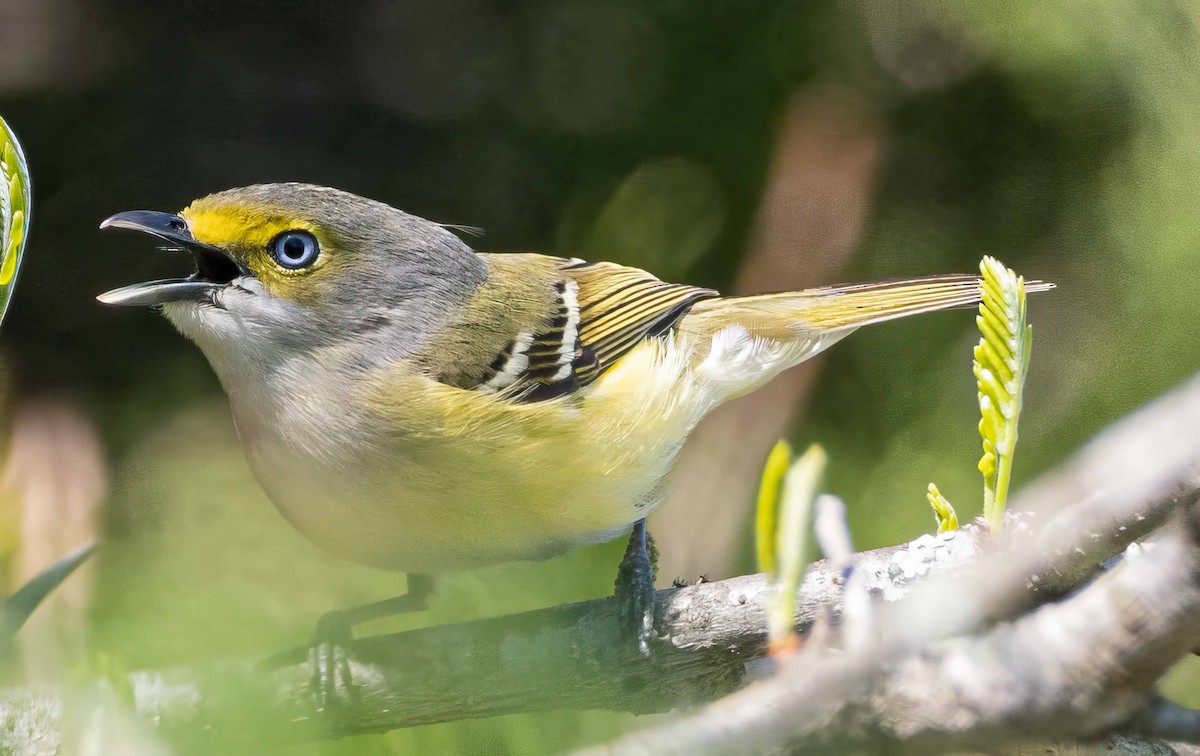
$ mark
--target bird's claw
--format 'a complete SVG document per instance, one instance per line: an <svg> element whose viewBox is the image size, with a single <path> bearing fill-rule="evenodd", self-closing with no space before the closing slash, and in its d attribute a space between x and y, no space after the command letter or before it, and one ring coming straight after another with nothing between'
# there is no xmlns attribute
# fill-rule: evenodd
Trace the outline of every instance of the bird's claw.
<svg viewBox="0 0 1200 756"><path fill-rule="evenodd" d="M326 714L336 708L339 702L339 684L342 690L341 696L348 697L355 694L347 647L352 636L350 628L341 618L336 611L322 617L319 621L309 649L308 658L310 673L310 691L316 711Z"/></svg>
<svg viewBox="0 0 1200 756"><path fill-rule="evenodd" d="M622 624L636 640L638 651L644 657L648 657L650 653L650 643L656 636L654 625L654 614L655 594L652 585L649 591L642 590L642 586L631 586L632 590L628 596L617 596L622 603Z"/></svg>
<svg viewBox="0 0 1200 756"><path fill-rule="evenodd" d="M654 583L654 549L649 547L644 520L636 524L624 557L618 570L615 595L621 606L622 625L636 640L638 651L643 656L650 656L650 645L656 636L654 625L656 594Z"/></svg>

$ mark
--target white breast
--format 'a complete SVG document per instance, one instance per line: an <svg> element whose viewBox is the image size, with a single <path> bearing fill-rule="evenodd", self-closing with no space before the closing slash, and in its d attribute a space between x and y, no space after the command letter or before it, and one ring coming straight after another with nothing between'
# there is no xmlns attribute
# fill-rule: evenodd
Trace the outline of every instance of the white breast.
<svg viewBox="0 0 1200 756"><path fill-rule="evenodd" d="M489 394L455 389L398 369L373 373L331 370L337 355L300 358L259 352L230 355L200 341L226 388L250 466L278 509L312 541L348 559L381 568L418 572L440 572L508 561L551 557L575 545L612 538L657 506L673 458L692 428L709 409L765 372L783 368L792 356L732 331L715 339L707 359L694 371L692 337L646 341L579 396L532 404L516 404ZM371 390L382 383L387 389L385 402Z"/></svg>
<svg viewBox="0 0 1200 756"><path fill-rule="evenodd" d="M447 395L460 390L412 377L406 390L405 412L388 414L391 429L380 429L378 415L332 417L318 409L333 402L331 392L346 396L345 382L294 366L288 373L294 387L305 386L309 397L280 409L278 401L254 405L234 399L235 416L252 469L277 506L294 525L316 543L353 561L401 571L440 572L507 561L547 558L577 545L613 538L656 507L674 455L703 411L682 353L672 343L654 342L632 352L579 399L518 405L472 391L456 397L470 402L454 419L437 416Z"/></svg>

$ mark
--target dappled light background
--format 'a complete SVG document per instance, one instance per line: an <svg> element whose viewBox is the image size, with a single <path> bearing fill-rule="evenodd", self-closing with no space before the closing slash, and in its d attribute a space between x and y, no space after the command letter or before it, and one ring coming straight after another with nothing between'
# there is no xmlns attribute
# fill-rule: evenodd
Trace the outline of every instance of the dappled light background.
<svg viewBox="0 0 1200 756"><path fill-rule="evenodd" d="M402 593L405 578L339 562L308 545L274 510L246 470L220 389L200 354L152 312L101 308L93 296L116 285L182 273L186 260L148 253L144 239L96 231L99 220L125 208L177 209L207 192L250 183L295 180L339 186L437 221L484 226L480 250L533 250L640 265L663 278L748 293L868 279L973 270L985 253L1061 288L1030 300L1035 339L1015 473L1017 487L1068 454L1102 426L1190 374L1200 365L1200 298L1195 295L1200 232L1200 12L1193 3L1116 0L1100 3L602 0L425 0L356 3L110 0L0 0L0 110L25 143L35 190L32 237L11 312L0 334L4 438L0 482L0 572L9 587L91 538L104 544L88 571L75 577L26 636L23 664L30 678L80 681L90 674L190 664L229 655L262 655L305 643L322 611ZM958 311L873 327L708 419L683 454L673 495L651 520L662 550L660 582L749 571L749 526L759 466L777 437L826 445L831 461L827 487L846 500L857 546L867 549L912 538L934 526L923 492L932 480L967 518L981 509L976 399L969 352L977 336L972 315ZM583 549L550 563L512 565L447 577L432 611L363 629L367 632L470 619L608 594L623 544ZM549 712L433 727L292 749L296 752L559 750L604 739L640 721L620 714ZM1200 677L1181 668L1170 692L1198 704Z"/></svg>

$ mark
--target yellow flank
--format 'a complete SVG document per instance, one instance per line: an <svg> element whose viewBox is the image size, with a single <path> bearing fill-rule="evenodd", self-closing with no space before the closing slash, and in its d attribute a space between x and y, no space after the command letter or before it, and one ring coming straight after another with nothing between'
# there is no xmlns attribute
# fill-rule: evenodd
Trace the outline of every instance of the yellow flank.
<svg viewBox="0 0 1200 756"><path fill-rule="evenodd" d="M605 540L652 510L663 493L660 486L681 443L701 414L687 361L691 346L675 340L651 340L637 346L587 390L584 398L566 397L526 404L438 384L401 368L391 369L368 401L374 421L387 428L404 428L404 433L380 450L388 462L368 465L384 479L359 482L371 489L404 492L389 499L388 516L396 516L396 523L364 522L364 530L332 543L321 522L300 522L305 515L289 513L289 518L335 551L354 551L357 558L384 568L441 571L516 559L544 558L584 542Z"/></svg>

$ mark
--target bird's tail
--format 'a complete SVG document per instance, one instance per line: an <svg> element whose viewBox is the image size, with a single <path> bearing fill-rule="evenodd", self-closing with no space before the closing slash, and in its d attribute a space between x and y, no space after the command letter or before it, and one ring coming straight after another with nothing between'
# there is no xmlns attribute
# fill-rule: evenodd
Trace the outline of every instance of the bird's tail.
<svg viewBox="0 0 1200 756"><path fill-rule="evenodd" d="M942 275L873 283L831 286L794 292L698 301L681 325L684 331L711 340L711 347L696 355L705 361L712 377L717 377L738 393L761 383L779 371L811 357L859 327L926 312L975 306L981 301L981 278L977 275ZM1044 291L1055 287L1052 283L1025 281L1025 292Z"/></svg>
<svg viewBox="0 0 1200 756"><path fill-rule="evenodd" d="M751 332L767 337L783 337L798 330L822 332L849 329L931 311L974 306L981 301L980 276L951 274L862 284L838 285L793 292L711 300L698 303L692 312L701 319L712 319L715 325L723 323L743 325ZM1054 284L1037 281L1025 281L1025 292L1037 292L1054 288Z"/></svg>

